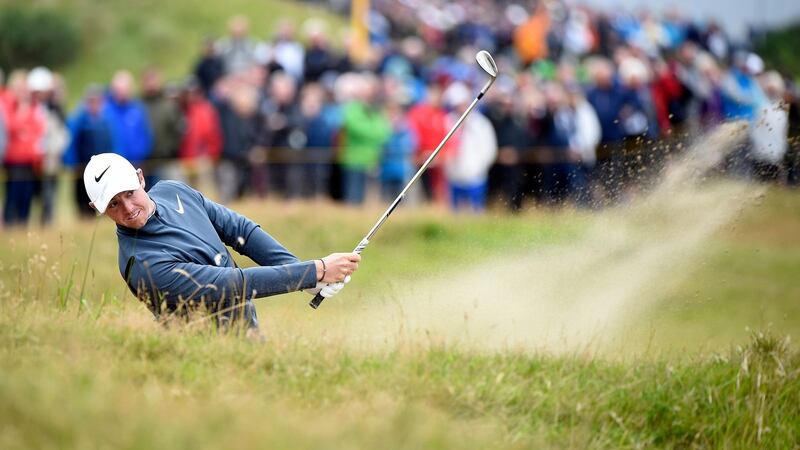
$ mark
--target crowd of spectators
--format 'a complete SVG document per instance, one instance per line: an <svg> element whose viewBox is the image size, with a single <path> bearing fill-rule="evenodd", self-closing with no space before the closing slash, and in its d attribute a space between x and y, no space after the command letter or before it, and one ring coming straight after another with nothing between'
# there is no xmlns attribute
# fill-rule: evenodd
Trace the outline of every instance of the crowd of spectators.
<svg viewBox="0 0 800 450"><path fill-rule="evenodd" d="M747 43L732 41L714 22L696 23L673 13L658 17L645 13L604 13L559 2L471 0L374 0L368 19L372 49L363 61L351 61L346 50L352 42L346 35L340 44L317 19L309 19L297 29L285 21L264 41L245 16L231 17L225 37L205 40L190 74L182 82L165 82L158 68L148 68L137 78L125 69L115 73L107 85L90 85L74 113L65 113L63 79L45 68L12 71L0 90L0 150L6 181L3 221L6 225L27 223L33 197L41 197L44 224L52 220L58 175L63 169L75 172L75 202L82 215L91 215L80 174L92 155L111 150L146 168L149 187L161 178L182 179L228 203L245 195L291 199L330 198L358 206L371 196L392 199L439 143L486 79L473 60L478 49L490 50L502 73L480 108L472 113L423 177L423 201L480 212L493 199L515 211L535 204L593 206L623 201L627 194L652 180L666 158L688 140L726 120L746 119L751 125L749 143L733 152L731 167L739 176L797 184L799 159L796 137L800 131L798 91L790 77L768 69Z"/></svg>

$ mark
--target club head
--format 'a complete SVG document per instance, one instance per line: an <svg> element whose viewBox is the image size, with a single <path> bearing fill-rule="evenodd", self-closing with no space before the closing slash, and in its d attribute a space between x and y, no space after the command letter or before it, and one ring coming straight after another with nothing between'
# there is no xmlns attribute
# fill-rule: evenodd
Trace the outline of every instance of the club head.
<svg viewBox="0 0 800 450"><path fill-rule="evenodd" d="M482 50L477 53L476 58L477 62L483 70L493 78L496 78L498 74L498 69L496 64L491 55L488 51Z"/></svg>

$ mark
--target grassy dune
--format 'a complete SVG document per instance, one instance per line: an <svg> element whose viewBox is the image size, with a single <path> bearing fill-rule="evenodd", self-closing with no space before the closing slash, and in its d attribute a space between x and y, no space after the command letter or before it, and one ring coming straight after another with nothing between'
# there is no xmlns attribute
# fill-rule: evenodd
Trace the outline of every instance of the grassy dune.
<svg viewBox="0 0 800 450"><path fill-rule="evenodd" d="M135 448L216 447L337 448L378 447L403 448L638 448L645 447L798 448L800 425L800 352L785 335L797 336L797 279L800 250L795 237L800 230L800 200L794 191L771 190L760 204L707 242L699 268L671 286L643 319L626 325L619 334L654 349L649 354L637 346L611 357L579 353L551 355L521 351L477 352L455 346L409 342L383 352L362 352L340 344L327 330L331 323L349 323L356 334L361 325L354 315L371 302L382 303L388 277L393 283L446 276L493 256L556 249L580 237L598 218L573 212L453 217L436 211L405 209L395 216L366 253L363 268L342 296L313 312L306 306L307 296L299 293L258 302L269 340L265 345L216 334L201 326L184 329L161 329L125 290L117 272L113 229L107 221L65 224L59 229L4 232L0 275L0 448ZM304 259L352 246L379 212L250 202L235 206L257 220ZM309 219L323 214L328 218L323 224ZM747 333L745 327L771 331Z"/></svg>
<svg viewBox="0 0 800 450"><path fill-rule="evenodd" d="M182 79L191 73L193 65L200 52L202 39L209 36L220 36L226 33L228 18L234 14L244 14L250 18L252 35L260 39L271 38L279 22L288 21L300 29L301 24L310 17L316 17L329 25L334 43L339 43L344 20L325 9L287 0L231 0L221 1L175 0L164 1L150 0L1 0L0 5L18 5L54 8L72 20L80 28L82 45L78 60L63 70L69 89L69 95L72 105L78 100L89 83L106 83L117 69L126 68L137 73L150 66L161 67L170 79Z"/></svg>

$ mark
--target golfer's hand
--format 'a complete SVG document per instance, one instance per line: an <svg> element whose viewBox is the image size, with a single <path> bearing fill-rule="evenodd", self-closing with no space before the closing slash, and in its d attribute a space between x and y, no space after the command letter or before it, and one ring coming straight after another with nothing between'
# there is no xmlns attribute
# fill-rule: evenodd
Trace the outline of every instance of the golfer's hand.
<svg viewBox="0 0 800 450"><path fill-rule="evenodd" d="M344 285L350 281L350 276L346 276L343 282L331 283L318 282L315 288L304 290L309 294L314 296L318 294L325 298L330 298L337 294L343 289Z"/></svg>
<svg viewBox="0 0 800 450"><path fill-rule="evenodd" d="M327 283L335 283L342 282L358 269L358 265L361 259L360 255L353 253L334 253L316 261L317 271L317 279L322 282Z"/></svg>

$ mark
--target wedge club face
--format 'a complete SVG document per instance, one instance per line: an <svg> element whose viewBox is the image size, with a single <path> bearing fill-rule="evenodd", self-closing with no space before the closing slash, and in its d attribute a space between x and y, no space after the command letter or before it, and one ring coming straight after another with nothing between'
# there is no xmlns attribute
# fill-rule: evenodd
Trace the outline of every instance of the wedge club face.
<svg viewBox="0 0 800 450"><path fill-rule="evenodd" d="M496 64L489 52L485 50L480 50L476 55L476 59L481 68L488 74L493 78L496 78L498 74L498 69Z"/></svg>

